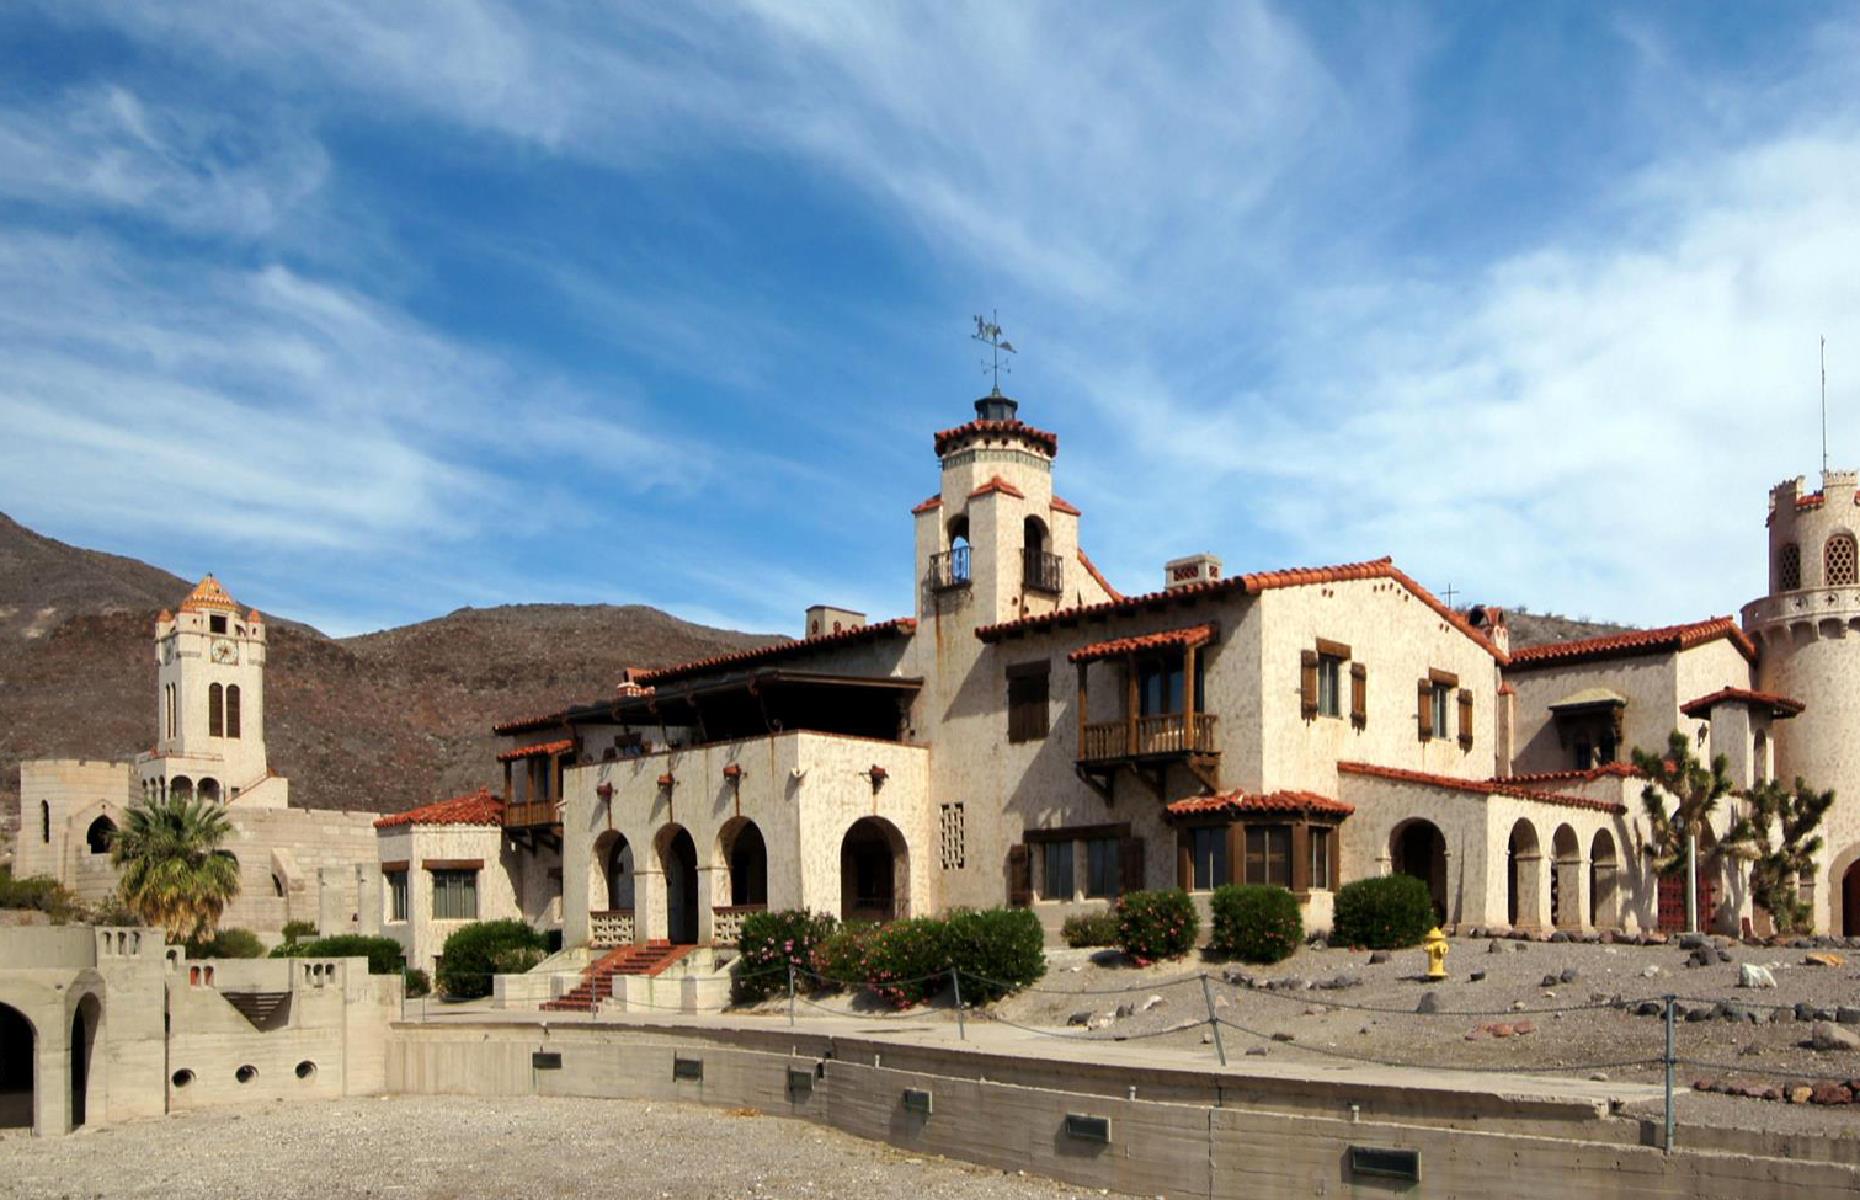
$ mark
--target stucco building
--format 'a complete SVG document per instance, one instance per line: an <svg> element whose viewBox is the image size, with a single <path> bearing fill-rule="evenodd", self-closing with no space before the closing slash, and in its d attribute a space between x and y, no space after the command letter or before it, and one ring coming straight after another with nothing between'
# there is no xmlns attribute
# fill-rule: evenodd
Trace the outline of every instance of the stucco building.
<svg viewBox="0 0 1860 1200"><path fill-rule="evenodd" d="M629 675L610 695L501 725L506 835L559 856L564 941L597 949L650 941L728 943L746 910L798 907L875 920L966 905L1029 904L1051 924L1136 887L1183 886L1200 895L1225 882L1282 883L1302 900L1308 928L1326 927L1335 888L1352 879L1399 870L1426 880L1448 925L1536 929L1671 928L1683 920L1684 894L1647 871L1640 781L1623 764L1631 747L1660 748L1675 728L1696 736L1702 753L1726 753L1741 787L1807 760L1789 748L1827 690L1785 670L1753 615L1512 651L1501 610L1449 608L1389 560L1229 575L1211 554L1168 560L1154 590L1126 596L1096 569L1081 545L1082 513L1053 489L1058 437L1020 420L1016 402L996 393L976 403L975 419L934 435L938 488L912 510L915 612L880 623L829 605L807 610L802 641ZM1733 872L1708 872L1700 888L1709 920L1730 929L1753 915ZM1794 521L1819 510L1791 494L1780 500ZM1729 804L1705 840L1722 837L1736 811ZM1836 821L1835 859L1856 834Z"/></svg>
<svg viewBox="0 0 1860 1200"><path fill-rule="evenodd" d="M330 935L355 930L359 879L377 860L371 813L289 808L288 780L270 767L265 738L264 672L268 647L267 626L257 610L242 610L213 576L208 576L171 612L161 612L154 628L153 649L159 667L154 746L126 761L34 760L21 763L21 828L14 861L19 876L52 876L89 903L105 900L116 891L120 872L111 864L110 849L128 808L138 800L180 795L224 804L232 832L226 847L239 861L241 889L221 923L276 936L288 921L309 921Z"/></svg>

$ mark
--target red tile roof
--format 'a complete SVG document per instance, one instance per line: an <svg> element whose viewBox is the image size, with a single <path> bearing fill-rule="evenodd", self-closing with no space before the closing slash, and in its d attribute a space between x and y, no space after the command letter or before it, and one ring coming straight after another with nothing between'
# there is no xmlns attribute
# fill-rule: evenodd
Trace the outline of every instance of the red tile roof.
<svg viewBox="0 0 1860 1200"><path fill-rule="evenodd" d="M498 753L496 759L500 762L509 762L534 757L552 756L570 751L574 748L574 743L570 738L515 748Z"/></svg>
<svg viewBox="0 0 1860 1200"><path fill-rule="evenodd" d="M1729 616L1720 616L1697 622L1645 630L1632 630L1617 634L1536 645L1512 650L1509 665L1514 669L1528 669L1539 666L1556 666L1595 659L1685 650L1727 637L1747 660L1755 662L1757 648Z"/></svg>
<svg viewBox="0 0 1860 1200"><path fill-rule="evenodd" d="M221 611L236 614L238 606L222 586L214 575L208 573L180 604L180 612Z"/></svg>
<svg viewBox="0 0 1860 1200"><path fill-rule="evenodd" d="M379 829L413 825L502 825L505 807L503 800L482 787L474 792L381 817L374 822L374 827Z"/></svg>
<svg viewBox="0 0 1860 1200"><path fill-rule="evenodd" d="M1798 495L1795 504L1798 511L1820 508L1825 502L1825 494L1822 490ZM1860 505L1860 494L1856 494L1854 499L1856 505Z"/></svg>
<svg viewBox="0 0 1860 1200"><path fill-rule="evenodd" d="M1050 504L1050 508L1054 511L1069 515L1076 516L1082 515L1082 511L1058 495L1052 495Z"/></svg>
<svg viewBox="0 0 1860 1200"><path fill-rule="evenodd" d="M1501 785L1560 782L1590 782L1605 777L1628 778L1641 777L1641 772L1630 763L1615 762L1584 769L1574 769L1518 774L1489 782Z"/></svg>
<svg viewBox="0 0 1860 1200"><path fill-rule="evenodd" d="M969 441L994 439L1007 440L1014 438L1025 440L1044 450L1050 456L1056 456L1058 439L1055 434L1037 429L1018 420L994 420L978 419L953 428L937 432L934 437L935 452L939 457Z"/></svg>
<svg viewBox="0 0 1860 1200"><path fill-rule="evenodd" d="M1721 703L1740 703L1769 708L1773 717L1787 719L1805 711L1806 703L1778 694L1733 687L1727 687L1683 704L1680 711L1687 717L1708 718L1713 707Z"/></svg>
<svg viewBox="0 0 1860 1200"><path fill-rule="evenodd" d="M561 710L556 712L528 715L509 719L493 726L493 733L500 736L530 731L565 723L567 714Z"/></svg>
<svg viewBox="0 0 1860 1200"><path fill-rule="evenodd" d="M1337 768L1340 773L1411 783L1489 796L1496 795L1559 806L1625 815L1626 805L1585 797L1535 791L1517 786L1507 781L1471 780L1358 762L1339 762Z"/></svg>
<svg viewBox="0 0 1860 1200"><path fill-rule="evenodd" d="M816 649L890 637L909 637L914 633L917 622L912 618L898 618L799 640L782 642L662 668L636 671L633 678L638 684L661 682L764 661L805 654Z"/></svg>
<svg viewBox="0 0 1860 1200"><path fill-rule="evenodd" d="M1503 664L1507 656L1487 637L1386 558L1366 562L1228 576L1132 597L1119 597L1109 602L1068 608L979 628L975 633L982 641L993 641L1012 633L1029 632L1085 617L1122 615L1148 610L1152 611L1193 598L1237 593L1254 594L1277 589L1359 580L1389 579L1401 585L1443 619Z"/></svg>
<svg viewBox="0 0 1860 1200"><path fill-rule="evenodd" d="M1310 792L1284 790L1265 794L1250 794L1237 791L1210 796L1194 797L1169 804L1164 811L1171 816L1230 812L1237 813L1316 813L1341 816L1351 815L1355 810L1351 805Z"/></svg>
<svg viewBox="0 0 1860 1200"><path fill-rule="evenodd" d="M1183 628L1098 642L1076 649L1069 653L1068 660L1074 663L1087 662L1164 647L1184 648L1204 645L1213 639L1217 630L1211 622Z"/></svg>
<svg viewBox="0 0 1860 1200"><path fill-rule="evenodd" d="M1127 597L1112 585L1082 548L1077 551L1078 560L1085 571L1105 592L1113 602L1121 602Z"/></svg>
<svg viewBox="0 0 1860 1200"><path fill-rule="evenodd" d="M987 482L981 485L970 493L969 498L972 499L995 493L1001 493L1017 498L1025 499L1024 493L1016 486L1005 480L1000 475L995 475Z"/></svg>
<svg viewBox="0 0 1860 1200"><path fill-rule="evenodd" d="M918 515L939 509L942 504L941 495L933 495L911 508L912 515Z"/></svg>

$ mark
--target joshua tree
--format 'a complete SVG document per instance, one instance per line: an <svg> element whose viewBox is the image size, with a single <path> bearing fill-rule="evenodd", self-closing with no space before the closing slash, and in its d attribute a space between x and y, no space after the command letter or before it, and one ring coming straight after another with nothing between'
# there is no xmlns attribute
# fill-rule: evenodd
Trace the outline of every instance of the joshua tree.
<svg viewBox="0 0 1860 1200"><path fill-rule="evenodd" d="M1739 818L1724 841L1729 852L1750 863L1751 898L1773 915L1778 933L1803 933L1812 930L1812 912L1798 897L1798 879L1813 872L1814 857L1824 842L1815 831L1836 797L1834 791L1817 792L1798 777L1792 790L1773 780L1765 781L1747 793L1748 812Z"/></svg>
<svg viewBox="0 0 1860 1200"><path fill-rule="evenodd" d="M1731 787L1727 759L1719 754L1707 767L1692 753L1690 739L1681 731L1673 731L1664 754L1652 754L1636 749L1631 753L1634 765L1648 781L1642 792L1643 807L1651 833L1646 849L1657 874L1665 876L1686 873L1686 907L1688 931L1698 932L1699 922L1697 907L1698 835ZM1724 854L1722 845L1708 851L1713 864ZM1678 802L1669 814L1666 803L1669 796Z"/></svg>
<svg viewBox="0 0 1860 1200"><path fill-rule="evenodd" d="M225 907L239 892L238 864L232 853L220 847L231 829L222 809L216 802L176 796L139 804L127 811L125 828L117 835L112 851L113 861L123 868L120 891L123 902L145 922L165 929L171 942L191 941L213 936Z"/></svg>

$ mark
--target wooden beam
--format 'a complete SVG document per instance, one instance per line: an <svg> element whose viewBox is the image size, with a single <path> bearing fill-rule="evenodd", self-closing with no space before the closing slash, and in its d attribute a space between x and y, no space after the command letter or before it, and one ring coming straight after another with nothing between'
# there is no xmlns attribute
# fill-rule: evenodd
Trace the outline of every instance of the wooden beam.
<svg viewBox="0 0 1860 1200"><path fill-rule="evenodd" d="M1075 771L1080 779L1109 806L1114 806L1115 784L1115 770L1101 779L1082 765L1075 765Z"/></svg>
<svg viewBox="0 0 1860 1200"><path fill-rule="evenodd" d="M1220 792L1219 757L1191 755L1186 761L1188 768L1202 785L1205 794L1212 795Z"/></svg>

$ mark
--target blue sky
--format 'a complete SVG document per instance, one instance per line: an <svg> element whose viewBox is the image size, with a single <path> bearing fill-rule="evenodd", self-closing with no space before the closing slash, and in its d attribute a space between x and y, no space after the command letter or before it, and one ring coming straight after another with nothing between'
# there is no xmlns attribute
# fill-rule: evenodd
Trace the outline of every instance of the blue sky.
<svg viewBox="0 0 1860 1200"><path fill-rule="evenodd" d="M345 634L506 601L643 602L704 621L793 634L805 604L826 601L893 616L912 606L910 505L936 489L930 432L966 419L982 379L969 316L993 308L1021 352L1008 383L1026 419L1061 434L1058 489L1085 510L1085 547L1126 591L1157 587L1166 558L1212 549L1235 571L1392 555L1427 585L1475 599L1652 624L1734 610L1762 588L1766 488L1819 465L1816 339L1828 336L1834 465L1860 460L1860 19L1851 7L1808 5L747 4L682 6L467 2L95 5L74 1L0 11L0 509L53 536L223 578L240 599Z"/></svg>

